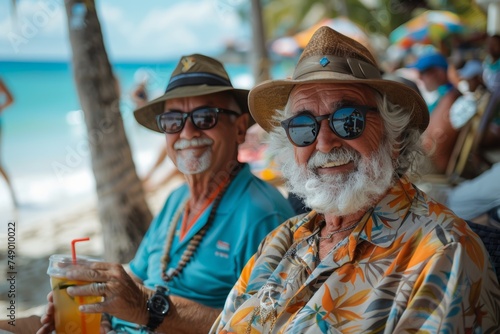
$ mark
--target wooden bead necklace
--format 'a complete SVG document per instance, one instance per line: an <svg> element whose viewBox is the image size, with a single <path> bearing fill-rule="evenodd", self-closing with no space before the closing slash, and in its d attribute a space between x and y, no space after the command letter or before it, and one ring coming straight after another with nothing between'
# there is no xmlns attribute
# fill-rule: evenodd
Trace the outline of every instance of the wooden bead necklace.
<svg viewBox="0 0 500 334"><path fill-rule="evenodd" d="M242 168L243 164L239 164L234 167L230 173L227 183L218 193L214 201L208 218L206 223L191 239L187 247L183 253L178 263L176 268L171 268L166 270L171 260L170 253L174 238L176 229L182 213L186 207L188 200L187 200L179 207L172 220L167 236L165 252L161 260L161 272L163 281L167 282L172 280L175 276L179 275L184 268L191 259L198 247L207 231L212 224L218 207L225 192L234 178Z"/></svg>

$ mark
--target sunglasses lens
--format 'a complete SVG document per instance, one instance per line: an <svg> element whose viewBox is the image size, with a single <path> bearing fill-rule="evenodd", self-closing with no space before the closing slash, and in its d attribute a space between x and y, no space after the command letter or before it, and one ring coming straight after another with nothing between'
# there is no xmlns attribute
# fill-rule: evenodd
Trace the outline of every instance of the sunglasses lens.
<svg viewBox="0 0 500 334"><path fill-rule="evenodd" d="M160 115L158 119L158 124L159 126L164 132L169 133L175 133L180 131L183 127L184 119L182 113L178 112L168 112Z"/></svg>
<svg viewBox="0 0 500 334"><path fill-rule="evenodd" d="M216 125L217 121L217 112L213 109L199 109L192 112L192 120L195 126L199 128L200 129L208 129L212 128Z"/></svg>
<svg viewBox="0 0 500 334"><path fill-rule="evenodd" d="M363 113L352 107L348 107L339 109L333 113L330 120L330 124L332 128L339 136L345 139L352 139L360 136L364 130L365 124L365 118Z"/></svg>
<svg viewBox="0 0 500 334"><path fill-rule="evenodd" d="M288 124L288 134L290 139L295 145L300 146L306 146L311 144L315 141L317 134L317 122L312 116L308 115L298 115L290 120Z"/></svg>

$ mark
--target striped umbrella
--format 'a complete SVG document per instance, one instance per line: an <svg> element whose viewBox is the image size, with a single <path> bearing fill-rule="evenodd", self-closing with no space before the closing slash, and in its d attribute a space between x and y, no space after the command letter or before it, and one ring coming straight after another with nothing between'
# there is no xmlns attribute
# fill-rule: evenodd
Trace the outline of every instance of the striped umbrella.
<svg viewBox="0 0 500 334"><path fill-rule="evenodd" d="M396 44L404 48L408 48L417 43L424 44L435 44L452 34L460 34L465 31L465 27L461 22L459 16L449 11L429 10L419 15L392 31L389 37L391 44Z"/></svg>

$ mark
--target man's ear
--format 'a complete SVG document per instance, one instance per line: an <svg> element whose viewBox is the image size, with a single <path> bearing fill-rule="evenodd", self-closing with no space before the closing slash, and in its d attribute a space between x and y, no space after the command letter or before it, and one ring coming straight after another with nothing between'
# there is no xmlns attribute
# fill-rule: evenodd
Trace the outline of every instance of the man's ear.
<svg viewBox="0 0 500 334"><path fill-rule="evenodd" d="M248 126L249 121L249 117L250 117L248 113L245 113L240 116L237 119L235 123L237 134L237 142L238 144L242 144L245 140L246 133Z"/></svg>

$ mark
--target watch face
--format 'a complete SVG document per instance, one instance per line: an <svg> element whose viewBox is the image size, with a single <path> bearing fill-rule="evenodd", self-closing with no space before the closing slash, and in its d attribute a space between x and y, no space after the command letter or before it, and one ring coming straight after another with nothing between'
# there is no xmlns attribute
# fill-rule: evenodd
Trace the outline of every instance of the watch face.
<svg viewBox="0 0 500 334"><path fill-rule="evenodd" d="M167 313L169 309L169 302L166 296L156 294L151 297L149 305L150 310L158 314L162 314L163 315Z"/></svg>

